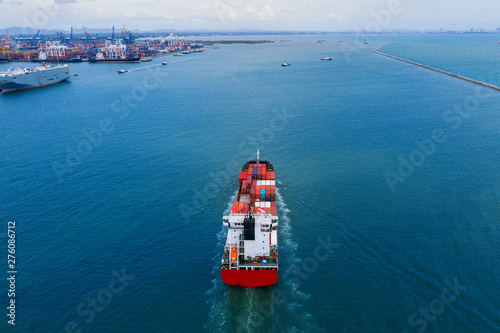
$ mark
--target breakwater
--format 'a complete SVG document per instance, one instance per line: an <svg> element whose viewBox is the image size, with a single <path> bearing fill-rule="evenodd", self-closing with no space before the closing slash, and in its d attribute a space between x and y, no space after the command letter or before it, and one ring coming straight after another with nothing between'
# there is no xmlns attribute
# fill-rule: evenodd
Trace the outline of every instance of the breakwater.
<svg viewBox="0 0 500 333"><path fill-rule="evenodd" d="M476 80L456 74L445 71L435 68L418 63L387 54L378 51L386 46L392 42L389 42L372 51L377 54L398 60L427 69L435 71L439 73L447 75L453 77L482 86L495 90L500 91L500 87L480 81Z"/></svg>

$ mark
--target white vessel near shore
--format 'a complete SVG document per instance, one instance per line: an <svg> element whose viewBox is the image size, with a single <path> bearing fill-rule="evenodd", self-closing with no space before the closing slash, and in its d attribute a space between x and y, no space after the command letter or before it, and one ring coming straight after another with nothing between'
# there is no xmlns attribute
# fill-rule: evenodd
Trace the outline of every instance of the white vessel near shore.
<svg viewBox="0 0 500 333"><path fill-rule="evenodd" d="M70 73L68 65L62 65L52 66L43 64L43 66L38 66L35 68L12 68L5 72L0 72L0 90L2 93L20 90L30 89L54 84L69 79L72 74Z"/></svg>

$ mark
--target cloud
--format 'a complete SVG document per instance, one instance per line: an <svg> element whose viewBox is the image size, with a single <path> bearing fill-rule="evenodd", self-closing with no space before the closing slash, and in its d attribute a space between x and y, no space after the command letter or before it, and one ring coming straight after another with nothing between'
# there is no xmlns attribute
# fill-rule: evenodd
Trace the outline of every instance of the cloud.
<svg viewBox="0 0 500 333"><path fill-rule="evenodd" d="M12 5L19 6L23 4L19 1L11 1L10 4Z"/></svg>
<svg viewBox="0 0 500 333"><path fill-rule="evenodd" d="M336 20L342 20L347 19L347 17L341 14L333 12L331 12L326 14L326 18L329 20L335 19Z"/></svg>
<svg viewBox="0 0 500 333"><path fill-rule="evenodd" d="M59 4L71 3L75 3L78 1L76 0L55 0L55 2Z"/></svg>
<svg viewBox="0 0 500 333"><path fill-rule="evenodd" d="M274 13L268 4L264 6L259 8L251 7L253 6L248 6L244 9L248 12L252 14L262 21L265 20L269 20L273 18L274 17Z"/></svg>

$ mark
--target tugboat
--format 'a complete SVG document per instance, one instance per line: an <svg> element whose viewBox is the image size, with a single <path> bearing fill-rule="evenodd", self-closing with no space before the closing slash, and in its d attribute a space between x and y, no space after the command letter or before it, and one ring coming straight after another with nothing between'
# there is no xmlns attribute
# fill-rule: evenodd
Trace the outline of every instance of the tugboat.
<svg viewBox="0 0 500 333"><path fill-rule="evenodd" d="M165 58L164 61L163 60L162 65L168 65L168 63Z"/></svg>
<svg viewBox="0 0 500 333"><path fill-rule="evenodd" d="M283 67L290 66L290 64L286 62L286 59L284 63L282 63L282 65Z"/></svg>
<svg viewBox="0 0 500 333"><path fill-rule="evenodd" d="M330 61L333 59L329 57L325 57L325 58L320 59L323 60Z"/></svg>
<svg viewBox="0 0 500 333"><path fill-rule="evenodd" d="M236 199L228 216L223 216L223 225L227 227L227 235L222 262L221 277L226 284L244 287L259 287L268 286L276 283L278 279L278 220L276 202L275 174L273 165L267 160L260 159L257 149L257 159L248 160L243 166L239 176L239 187Z"/></svg>
<svg viewBox="0 0 500 333"><path fill-rule="evenodd" d="M124 69L123 70L123 65L120 70L116 71L121 74L126 73L129 71Z"/></svg>

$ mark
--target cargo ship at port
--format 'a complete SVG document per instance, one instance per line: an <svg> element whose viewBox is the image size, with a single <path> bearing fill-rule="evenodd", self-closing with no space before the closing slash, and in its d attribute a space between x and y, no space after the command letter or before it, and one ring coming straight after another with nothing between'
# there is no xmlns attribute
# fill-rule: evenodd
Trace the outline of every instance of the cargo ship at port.
<svg viewBox="0 0 500 333"><path fill-rule="evenodd" d="M133 56L127 53L127 46L118 41L114 44L110 43L111 42L106 42L105 46L101 48L94 58L89 59L89 62L96 63L136 63L141 62L141 56Z"/></svg>
<svg viewBox="0 0 500 333"><path fill-rule="evenodd" d="M44 64L43 66L39 66L35 68L22 68L24 69L16 68L17 69L12 68L5 72L0 72L0 91L2 93L35 88L55 84L69 79L71 75L68 65L63 65L53 66Z"/></svg>
<svg viewBox="0 0 500 333"><path fill-rule="evenodd" d="M79 57L72 57L68 51L66 46L61 44L57 41L47 41L40 49L39 54L37 59L31 59L31 62L46 63L71 63L82 62L82 59Z"/></svg>
<svg viewBox="0 0 500 333"><path fill-rule="evenodd" d="M228 216L223 216L223 224L228 230L222 261L221 277L226 284L244 287L257 287L268 286L276 283L278 279L278 220L276 204L276 194L275 173L273 165L267 160L261 160L257 150L257 159L248 160L244 165L239 175L239 185L236 198Z"/></svg>

